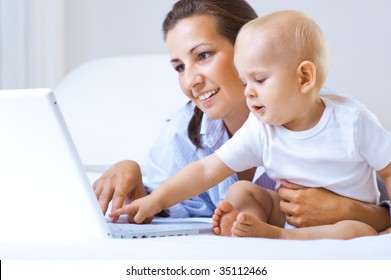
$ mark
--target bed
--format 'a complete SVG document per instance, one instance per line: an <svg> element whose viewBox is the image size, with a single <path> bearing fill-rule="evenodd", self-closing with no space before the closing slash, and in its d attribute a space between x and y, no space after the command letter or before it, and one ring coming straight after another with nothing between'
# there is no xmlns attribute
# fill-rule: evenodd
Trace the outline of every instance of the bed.
<svg viewBox="0 0 391 280"><path fill-rule="evenodd" d="M167 120L187 101L179 89L175 72L170 68L168 54L145 55L104 58L84 63L69 73L54 90L57 99L91 182L112 164L123 159L135 159L143 166L147 152ZM345 241L326 240L308 241L297 241L275 240L260 238L231 238L212 235L169 237L150 239L127 240L101 239L58 239L54 237L47 239L14 239L0 240L0 259L79 259L106 260L110 259L145 260L149 259L180 260L232 260L236 259L259 260L306 260L310 259L327 260L343 259L348 260L391 260L391 235L383 235L375 237L363 237ZM227 248L234 253L227 253Z"/></svg>

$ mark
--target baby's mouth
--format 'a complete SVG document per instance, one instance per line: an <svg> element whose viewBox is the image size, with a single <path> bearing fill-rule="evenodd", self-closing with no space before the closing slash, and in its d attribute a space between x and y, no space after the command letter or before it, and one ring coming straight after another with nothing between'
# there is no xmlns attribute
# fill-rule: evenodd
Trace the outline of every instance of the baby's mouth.
<svg viewBox="0 0 391 280"><path fill-rule="evenodd" d="M263 106L259 106L253 105L252 107L255 112L261 112L267 107Z"/></svg>
<svg viewBox="0 0 391 280"><path fill-rule="evenodd" d="M202 95L197 98L201 101L203 101L218 93L220 89L215 89L210 91L209 91Z"/></svg>

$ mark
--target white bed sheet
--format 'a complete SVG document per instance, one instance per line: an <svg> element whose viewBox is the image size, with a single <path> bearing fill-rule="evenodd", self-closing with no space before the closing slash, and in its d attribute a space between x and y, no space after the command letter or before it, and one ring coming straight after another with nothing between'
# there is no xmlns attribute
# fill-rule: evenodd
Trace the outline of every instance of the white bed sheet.
<svg viewBox="0 0 391 280"><path fill-rule="evenodd" d="M185 236L144 239L90 239L82 238L78 239L40 238L9 238L0 240L0 260L45 260L49 259L62 260L174 260L288 260L391 260L391 234L372 237L363 237L350 240L325 240L303 241L279 240L260 238L236 238L211 235ZM99 177L101 173L93 172L88 172L91 182ZM1 229L6 231L6 226Z"/></svg>
<svg viewBox="0 0 391 280"><path fill-rule="evenodd" d="M278 240L259 238L236 238L211 235L187 236L146 239L59 239L54 237L49 239L27 239L12 238L0 240L0 259L35 259L82 260L86 259L93 260L119 260L123 259L146 260L203 260L207 259L214 260L233 260L237 259L256 260L329 260L343 259L348 260L391 260L391 234L372 237L363 237L350 240L326 240L304 241ZM101 173L88 172L91 182L98 178Z"/></svg>

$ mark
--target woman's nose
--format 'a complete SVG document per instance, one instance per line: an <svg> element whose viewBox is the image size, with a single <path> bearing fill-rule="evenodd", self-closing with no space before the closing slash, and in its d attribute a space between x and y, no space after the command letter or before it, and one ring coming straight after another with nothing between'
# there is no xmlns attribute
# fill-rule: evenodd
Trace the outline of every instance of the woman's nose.
<svg viewBox="0 0 391 280"><path fill-rule="evenodd" d="M197 86L203 82L203 77L199 72L192 69L187 69L186 73L185 74L185 85L186 89L191 90L192 90L197 87Z"/></svg>

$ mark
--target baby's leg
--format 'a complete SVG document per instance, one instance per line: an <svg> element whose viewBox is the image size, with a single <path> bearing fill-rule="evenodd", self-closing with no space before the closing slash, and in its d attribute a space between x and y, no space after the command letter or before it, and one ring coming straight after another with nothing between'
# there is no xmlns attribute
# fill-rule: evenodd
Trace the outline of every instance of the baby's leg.
<svg viewBox="0 0 391 280"><path fill-rule="evenodd" d="M247 237L258 237L273 238L297 240L326 239L350 239L362 236L370 236L379 234L371 227L364 223L350 220L342 221L332 225L327 225L289 229L280 228L260 221L250 214L245 213L238 214L236 222L234 223L232 232L234 236Z"/></svg>
<svg viewBox="0 0 391 280"><path fill-rule="evenodd" d="M251 214L256 219L262 221L271 223L282 227L285 221L285 216L279 209L279 199L276 193L265 189L257 185L247 181L238 181L230 187L224 200L220 203L213 216L213 224L215 233L218 234L228 236L232 235L231 231L233 224L236 219L239 212L246 212Z"/></svg>

